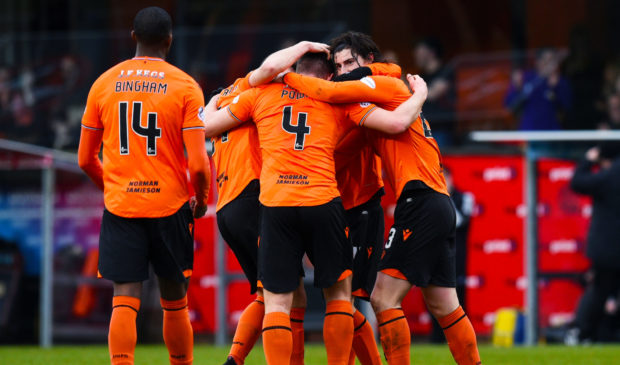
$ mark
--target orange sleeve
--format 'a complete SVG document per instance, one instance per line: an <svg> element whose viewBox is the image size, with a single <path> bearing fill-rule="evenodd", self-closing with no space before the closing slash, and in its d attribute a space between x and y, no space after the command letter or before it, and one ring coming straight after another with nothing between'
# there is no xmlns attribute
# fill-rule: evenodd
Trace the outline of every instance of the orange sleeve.
<svg viewBox="0 0 620 365"><path fill-rule="evenodd" d="M193 80L189 80L190 83L189 90L185 97L184 112L184 116L182 128L184 129L193 128L204 127L204 110L205 100L200 86Z"/></svg>
<svg viewBox="0 0 620 365"><path fill-rule="evenodd" d="M98 88L98 82L96 81L91 88L88 95L87 102L82 119L82 123L83 125L92 129L103 129L103 124L99 116L99 108L97 104L98 97L96 96Z"/></svg>
<svg viewBox="0 0 620 365"><path fill-rule="evenodd" d="M211 176L210 166L205 147L205 133L204 129L194 128L196 129L188 129L183 131L183 138L188 157L188 165L190 180L196 195L196 200L204 205L207 205Z"/></svg>
<svg viewBox="0 0 620 365"><path fill-rule="evenodd" d="M257 88L252 88L247 90L235 97L231 103L228 107L228 111L230 115L236 119L240 124L248 120L252 119L252 115L254 108L254 103L256 99L257 95Z"/></svg>
<svg viewBox="0 0 620 365"><path fill-rule="evenodd" d="M103 130L82 126L78 150L78 163L80 167L95 184L98 188L102 190L104 189L102 164L98 156L101 147L103 135Z"/></svg>
<svg viewBox="0 0 620 365"><path fill-rule="evenodd" d="M352 121L359 126L363 126L366 119L372 112L376 110L376 105L365 102L360 103L356 103L348 104L344 106L344 110L348 119Z"/></svg>
<svg viewBox="0 0 620 365"><path fill-rule="evenodd" d="M220 97L217 102L218 109L228 106L232 101L234 97L247 90L251 88L251 86L249 82L249 78L252 73L253 72L249 72L244 78L239 78L231 85L220 93Z"/></svg>
<svg viewBox="0 0 620 365"><path fill-rule="evenodd" d="M313 77L301 75L296 73L287 73L284 78L284 82L293 88L298 90L312 98L331 103L371 102L376 103L386 103L392 101L396 89L397 90L396 84L403 81L394 77L381 76L365 77L360 80L355 81L333 82Z"/></svg>
<svg viewBox="0 0 620 365"><path fill-rule="evenodd" d="M377 62L378 63L373 63L367 66L371 69L373 75L377 75L388 76L398 78L400 78L402 74L402 68L398 65L393 63L389 63Z"/></svg>

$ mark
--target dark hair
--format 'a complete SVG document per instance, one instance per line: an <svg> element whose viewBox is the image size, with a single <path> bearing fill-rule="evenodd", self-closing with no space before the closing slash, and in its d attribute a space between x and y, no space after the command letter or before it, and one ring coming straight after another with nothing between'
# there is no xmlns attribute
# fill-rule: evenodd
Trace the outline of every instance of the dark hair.
<svg viewBox="0 0 620 365"><path fill-rule="evenodd" d="M172 31L172 21L170 16L164 9L157 7L148 7L139 11L136 15L133 22L133 30L138 41L146 45L152 46L162 44L170 35Z"/></svg>
<svg viewBox="0 0 620 365"><path fill-rule="evenodd" d="M330 46L332 55L345 49L350 49L353 56L361 56L365 59L369 59L372 54L374 62L383 62L384 60L379 48L370 36L360 32L348 31L334 38L330 42Z"/></svg>
<svg viewBox="0 0 620 365"><path fill-rule="evenodd" d="M441 59L443 56L444 51L441 43L438 38L432 37L426 37L419 41L417 45L423 45L430 49L435 55L437 58Z"/></svg>
<svg viewBox="0 0 620 365"><path fill-rule="evenodd" d="M322 52L319 53L315 52L308 52L301 57L297 62L296 67L296 72L301 73L310 74L322 78L326 78L333 73L333 65L328 59L326 54Z"/></svg>

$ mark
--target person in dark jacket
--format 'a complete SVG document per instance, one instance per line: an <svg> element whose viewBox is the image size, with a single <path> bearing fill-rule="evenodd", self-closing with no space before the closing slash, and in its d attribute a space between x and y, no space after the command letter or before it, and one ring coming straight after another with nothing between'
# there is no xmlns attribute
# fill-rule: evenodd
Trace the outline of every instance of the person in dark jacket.
<svg viewBox="0 0 620 365"><path fill-rule="evenodd" d="M620 287L620 142L606 142L597 147L590 148L586 153L585 159L578 164L570 185L575 192L592 197L592 214L588 233L586 255L590 259L592 276L578 306L573 329L569 330L565 339L566 344L574 344L597 340L596 335L597 329L605 313L605 304L608 298L617 294Z"/></svg>

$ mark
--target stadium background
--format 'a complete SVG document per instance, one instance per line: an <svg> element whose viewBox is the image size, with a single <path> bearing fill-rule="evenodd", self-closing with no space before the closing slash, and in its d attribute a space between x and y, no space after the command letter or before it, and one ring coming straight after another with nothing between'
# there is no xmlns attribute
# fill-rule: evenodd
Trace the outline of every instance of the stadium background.
<svg viewBox="0 0 620 365"><path fill-rule="evenodd" d="M571 52L571 36L577 28L589 32L589 50L603 61L615 57L620 46L613 17L620 7L616 1L554 0L466 1L444 0L430 2L396 1L155 1L52 1L4 0L0 5L0 97L3 101L0 122L0 138L75 153L79 136L79 122L90 84L108 67L134 55L134 47L128 34L135 12L146 5L159 5L171 13L174 23L174 41L169 61L196 77L206 94L258 66L266 55L294 41L305 40L325 41L349 28L370 34L383 50L394 51L405 71L417 72L411 53L414 42L430 34L443 42L446 58L455 69L458 98L457 128L465 142L443 150L446 165L452 169L457 187L475 194L476 202L468 243L467 310L479 335L489 336L497 308L524 306L524 162L519 145L482 146L465 139L469 130L513 130L517 123L502 103L514 67L531 65L533 51L547 45ZM108 284L92 279L102 200L92 183L71 168L57 170L54 207L54 245L53 336L55 341L105 340L111 292ZM35 154L0 148L0 238L2 242L0 309L0 342L33 342L37 341L41 245L41 171L50 161ZM583 255L590 202L571 193L567 186L574 165L570 159L580 156L584 145L547 149L548 156L537 163L539 196L540 330L568 322L583 289L581 278L589 265ZM230 252L219 256L213 210L197 224L195 271L189 295L195 332L210 339L217 331L218 267L222 261L234 280L238 267ZM249 298L247 284L233 280L226 290L226 324L230 330ZM413 291L404 304L414 334L427 335L431 326L418 291ZM145 304L139 321L146 339L159 339L157 294L149 290L151 306ZM389 191L384 200L389 228L394 202ZM319 296L310 304L320 306Z"/></svg>

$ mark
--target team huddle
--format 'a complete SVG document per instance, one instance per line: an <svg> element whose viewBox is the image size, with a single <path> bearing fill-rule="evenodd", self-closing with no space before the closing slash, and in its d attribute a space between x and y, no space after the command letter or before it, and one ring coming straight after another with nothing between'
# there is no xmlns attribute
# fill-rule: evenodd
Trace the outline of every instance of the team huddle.
<svg viewBox="0 0 620 365"><path fill-rule="evenodd" d="M356 356L362 364L382 364L373 329L362 313L352 305L354 297L369 300L376 314L383 351L388 364L410 364L410 331L400 303L414 284L421 288L427 307L442 327L454 359L459 364L480 364L475 333L457 298L455 264L455 215L442 173L441 154L422 111L428 88L419 76L407 75L408 86L401 79L401 67L384 62L378 47L367 34L347 32L324 44L305 41L272 54L257 68L211 98L205 107L201 90L188 75L164 61L172 40L170 17L163 9L152 7L141 10L136 16L132 36L137 42L136 57L116 65L97 80L89 93L78 154L81 167L104 192L105 209L101 227L99 275L114 282L113 312L110 323L109 344L111 364L132 364L136 338L135 318L140 304L141 282L147 279L149 262L158 276L164 317L164 337L171 365L193 363L193 336L187 308L187 284L193 265L193 219L205 215L211 175L203 139L211 137L218 190L216 213L219 230L237 258L257 298L242 312L226 364L242 364L261 333L267 364L304 364L304 312L306 306L302 259L306 255L314 267L314 285L322 290L326 305L323 332L328 364L351 364ZM393 224L384 243L384 218L380 203L383 193L383 175L395 193L397 201ZM116 87L120 81L134 85L149 81L165 87L165 93ZM187 169L196 196L188 200ZM103 142L103 165L97 156Z"/></svg>

